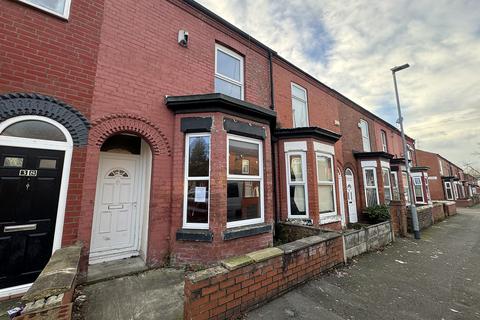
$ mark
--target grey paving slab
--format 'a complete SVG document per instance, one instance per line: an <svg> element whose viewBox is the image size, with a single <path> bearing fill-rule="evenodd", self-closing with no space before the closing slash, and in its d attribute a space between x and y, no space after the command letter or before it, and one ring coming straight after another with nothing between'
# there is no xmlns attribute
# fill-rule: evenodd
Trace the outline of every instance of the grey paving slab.
<svg viewBox="0 0 480 320"><path fill-rule="evenodd" d="M364 319L373 320L398 319L413 320L436 319L441 320L480 319L480 208L473 209L458 209L459 214L437 224L422 232L422 239L418 241L408 238L401 238L384 250L359 256L351 265L309 282L246 315L247 319Z"/></svg>
<svg viewBox="0 0 480 320"><path fill-rule="evenodd" d="M184 270L164 268L145 272L138 274L95 283L90 285L85 286L82 290L85 295L87 300L83 307L84 320L130 320L143 319L141 320L157 319L174 320L183 319Z"/></svg>

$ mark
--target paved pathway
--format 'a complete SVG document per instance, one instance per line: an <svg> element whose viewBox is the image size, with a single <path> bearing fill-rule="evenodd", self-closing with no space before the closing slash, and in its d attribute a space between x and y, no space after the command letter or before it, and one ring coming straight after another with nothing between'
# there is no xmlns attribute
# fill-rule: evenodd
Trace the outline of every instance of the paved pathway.
<svg viewBox="0 0 480 320"><path fill-rule="evenodd" d="M409 239L399 239L391 246L380 252L376 252L357 257L357 261L347 267L315 280L309 282L247 315L248 319L313 319L317 320L356 319L406 319L446 319L480 319L480 207L475 209L459 209L460 213L424 231L420 242Z"/></svg>

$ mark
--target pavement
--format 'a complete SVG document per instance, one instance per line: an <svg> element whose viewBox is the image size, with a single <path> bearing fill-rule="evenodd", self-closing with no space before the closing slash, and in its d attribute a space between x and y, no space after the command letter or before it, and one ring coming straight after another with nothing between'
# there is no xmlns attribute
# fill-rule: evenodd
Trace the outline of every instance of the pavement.
<svg viewBox="0 0 480 320"><path fill-rule="evenodd" d="M183 319L184 279L184 271L175 269L163 268L145 272L90 284L79 289L83 294L82 299L86 297L86 301L82 305L79 313L74 317L77 319L94 320L134 320L138 319L145 320L161 319L168 320L176 320Z"/></svg>
<svg viewBox="0 0 480 320"><path fill-rule="evenodd" d="M319 320L366 319L371 320L384 319L436 319L440 320L461 319L480 319L480 206L473 209L457 209L460 213L423 231L421 240L406 238L397 238L395 243L381 251L365 254L356 258L350 265L308 282L273 301L247 314L245 319L311 319Z"/></svg>

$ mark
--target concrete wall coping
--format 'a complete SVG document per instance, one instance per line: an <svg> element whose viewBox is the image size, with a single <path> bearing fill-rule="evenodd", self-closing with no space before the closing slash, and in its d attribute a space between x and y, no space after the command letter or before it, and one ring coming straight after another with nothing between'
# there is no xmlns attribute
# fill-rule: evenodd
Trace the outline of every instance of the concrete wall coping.
<svg viewBox="0 0 480 320"><path fill-rule="evenodd" d="M319 235L308 237L291 242L278 246L278 248L282 250L286 254L290 254L297 251L304 249L313 245L328 241L342 236L340 233L332 232L327 233L320 233Z"/></svg>
<svg viewBox="0 0 480 320"><path fill-rule="evenodd" d="M62 248L55 251L46 266L37 279L22 298L23 301L32 302L37 300L46 299L52 296L57 296L70 290L73 289L78 270L81 253L81 246L74 245Z"/></svg>

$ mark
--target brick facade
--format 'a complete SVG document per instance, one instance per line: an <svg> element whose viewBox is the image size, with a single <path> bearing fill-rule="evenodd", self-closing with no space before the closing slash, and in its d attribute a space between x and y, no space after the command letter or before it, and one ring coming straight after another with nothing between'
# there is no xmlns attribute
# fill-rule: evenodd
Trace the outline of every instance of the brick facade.
<svg viewBox="0 0 480 320"><path fill-rule="evenodd" d="M104 0L88 1L72 1L71 14L67 21L15 1L0 2L0 93L25 92L40 93L58 100L58 106L70 105L91 124L87 144L73 149L62 243L68 245L80 241L84 246L81 266L83 271L87 270L91 244L101 146L109 138L118 134L129 134L141 137L151 151L151 173L146 213L147 226L145 255L148 265L159 266L169 262L180 264L210 264L229 256L273 246L273 223L288 219L287 178L284 144L292 142L305 143L309 216L315 228L341 230L349 221L345 174L347 168L354 172L357 212L359 216L366 205L361 160L375 161L380 204L385 202L382 165L403 157L402 143L397 129L296 67L260 43L189 1L172 0L162 1ZM255 232L240 230L242 236L229 238L227 224L227 129L225 123L230 120L235 124L263 132L264 136L260 137L263 161L263 219ZM183 231L184 189L185 132L182 128L182 119L189 117L211 118L213 124L206 130L211 136L209 202L209 223L200 240L177 236ZM244 101L222 96L210 96L215 90L215 45L221 45L243 57ZM332 155L335 209L327 218L319 212L324 200L319 198L318 191L316 155L320 152ZM304 88L308 99L308 128L294 128L292 113L292 82ZM361 131L358 125L361 118L368 122L372 154L359 157L355 153L363 150ZM196 97L204 102L189 100L180 111L168 103L172 97L180 101L186 97ZM405 230L405 203L399 199L400 216L395 224L397 230ZM180 29L189 31L188 46L177 44L177 34ZM382 154L381 129L387 133L387 153ZM404 188L399 174L400 195ZM252 136L247 129L239 135ZM407 138L413 151L414 140ZM416 165L414 152L412 162Z"/></svg>

